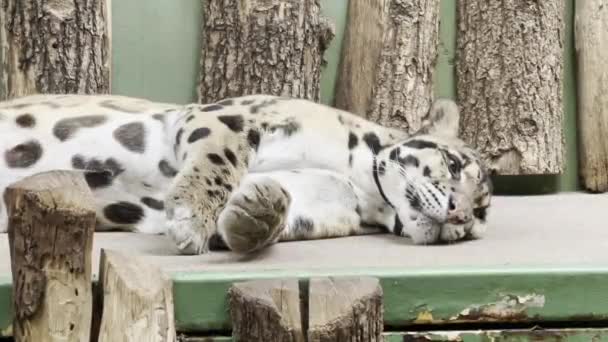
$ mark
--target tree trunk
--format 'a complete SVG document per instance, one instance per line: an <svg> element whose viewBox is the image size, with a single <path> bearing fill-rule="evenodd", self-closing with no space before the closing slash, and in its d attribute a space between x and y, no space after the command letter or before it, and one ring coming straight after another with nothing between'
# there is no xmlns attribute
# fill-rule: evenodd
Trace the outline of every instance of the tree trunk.
<svg viewBox="0 0 608 342"><path fill-rule="evenodd" d="M526 0L493 1L481 0L458 1L457 76L457 93L462 115L460 130L461 136L480 151L491 172L505 175L528 174L557 174L564 170L564 139L562 127L562 83L564 20L564 0L531 1Z"/></svg>
<svg viewBox="0 0 608 342"><path fill-rule="evenodd" d="M3 0L0 7L0 100L38 93L108 93L110 86L110 38L108 26L108 6L111 0Z"/></svg>
<svg viewBox="0 0 608 342"><path fill-rule="evenodd" d="M581 177L583 186L587 189L596 192L608 192L608 58L608 6L608 0L585 0L576 2L575 27L575 43L577 55L578 70L578 109L580 140L579 156Z"/></svg>
<svg viewBox="0 0 608 342"><path fill-rule="evenodd" d="M92 311L91 270L91 259L93 236L95 224L95 212L92 195L81 173L66 171L52 171L31 176L9 186L4 195L9 218L9 240L13 281L13 292L15 316L13 324L15 341L89 341Z"/></svg>
<svg viewBox="0 0 608 342"><path fill-rule="evenodd" d="M99 290L103 292L103 311L98 342L144 341L153 342L171 342L176 340L173 299L172 292L172 283L159 269L142 262L135 257L129 257L117 252L102 250L100 261L100 278L101 285Z"/></svg>
<svg viewBox="0 0 608 342"><path fill-rule="evenodd" d="M385 126L402 129L411 133L419 128L433 101L433 73L437 56L439 13L440 2L435 0L410 0L406 1L392 0L359 0L349 2L349 17L342 52L342 57L339 76L336 87L336 107L355 113Z"/></svg>
<svg viewBox="0 0 608 342"><path fill-rule="evenodd" d="M234 284L229 291L230 312L233 326L233 340L236 342L251 341L304 342L303 328L301 322L302 317L300 309L300 294L298 280L266 280L252 281Z"/></svg>
<svg viewBox="0 0 608 342"><path fill-rule="evenodd" d="M198 94L200 103L208 103L230 97L252 94L265 94L303 98L319 102L320 96L320 76L323 59L323 54L334 35L333 28L320 12L319 0L204 0L204 21Z"/></svg>
<svg viewBox="0 0 608 342"><path fill-rule="evenodd" d="M374 278L360 277L356 278L340 278L336 279L324 278L311 279L309 293L309 319L308 342L343 342L352 341L381 342L383 330L383 292L378 280Z"/></svg>

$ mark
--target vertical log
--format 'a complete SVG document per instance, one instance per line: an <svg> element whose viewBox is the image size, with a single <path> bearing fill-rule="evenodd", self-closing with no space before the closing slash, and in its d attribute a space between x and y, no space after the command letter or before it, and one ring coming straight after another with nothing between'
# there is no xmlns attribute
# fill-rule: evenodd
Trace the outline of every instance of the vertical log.
<svg viewBox="0 0 608 342"><path fill-rule="evenodd" d="M457 96L463 115L460 126L461 136L480 151L490 170L502 175L531 174L556 174L562 172L564 165L564 151L562 89L564 10L564 0L531 1L526 0L491 1L483 0L458 1L457 74Z"/></svg>
<svg viewBox="0 0 608 342"><path fill-rule="evenodd" d="M423 117L427 114L433 99L433 73L437 55L439 14L440 2L435 0L410 0L406 1L392 0L362 0L349 2L349 15L342 52L339 76L336 87L336 107L358 114L368 119L386 126L413 132L420 128Z"/></svg>
<svg viewBox="0 0 608 342"><path fill-rule="evenodd" d="M51 341L89 341L92 311L91 270L91 259L93 235L95 223L95 212L92 195L81 173L66 171L52 171L31 176L9 186L6 190L4 196L9 218L9 240L13 281L13 294L15 315L13 325L15 340L44 342Z"/></svg>
<svg viewBox="0 0 608 342"><path fill-rule="evenodd" d="M288 280L262 280L237 283L233 285L229 291L229 299L230 311L233 327L233 340L239 342L252 341L305 342L301 320L300 301L300 294L298 281L294 279Z"/></svg>
<svg viewBox="0 0 608 342"><path fill-rule="evenodd" d="M110 38L108 26L108 6L111 0L48 0L3 0L0 6L0 100L36 93L108 93L110 86Z"/></svg>
<svg viewBox="0 0 608 342"><path fill-rule="evenodd" d="M355 341L378 342L383 341L382 335L383 331L383 293L378 278L359 277L355 278L314 278L310 280L309 299L309 319L308 342L342 342Z"/></svg>
<svg viewBox="0 0 608 342"><path fill-rule="evenodd" d="M100 289L103 293L103 311L98 342L140 341L157 342L171 342L176 340L173 299L172 292L172 282L156 267L144 263L136 257L129 257L118 252L102 250L100 261Z"/></svg>
<svg viewBox="0 0 608 342"><path fill-rule="evenodd" d="M333 28L320 12L319 0L203 0L204 20L198 94L200 102L207 103L230 97L257 93L304 98L315 101L320 100L320 76L323 59L323 54L334 35Z"/></svg>
<svg viewBox="0 0 608 342"><path fill-rule="evenodd" d="M575 44L577 56L578 87L578 115L580 138L579 158L582 183L586 189L596 192L608 192L608 32L608 0L584 0L576 2L575 13Z"/></svg>

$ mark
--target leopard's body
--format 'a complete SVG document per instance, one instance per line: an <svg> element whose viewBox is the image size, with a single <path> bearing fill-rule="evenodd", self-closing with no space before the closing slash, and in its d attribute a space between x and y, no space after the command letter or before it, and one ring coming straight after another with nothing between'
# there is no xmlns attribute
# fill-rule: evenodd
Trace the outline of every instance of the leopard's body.
<svg viewBox="0 0 608 342"><path fill-rule="evenodd" d="M418 134L410 136L399 130L386 128L349 113L309 101L262 95L245 96L205 105L176 105L112 95L34 95L0 103L0 192L11 183L34 173L59 169L85 170L85 178L95 195L99 230L118 229L148 233L167 233L184 253L202 253L208 250L210 242L219 236L228 247L239 252L251 252L279 240L310 239L387 231L412 237L415 243L433 243L441 240L452 241L467 237L480 237L485 229L486 210L490 203L490 183L476 153L456 138L458 112L453 102L440 102L430 111L426 124ZM0 232L7 229L7 212L0 204Z"/></svg>

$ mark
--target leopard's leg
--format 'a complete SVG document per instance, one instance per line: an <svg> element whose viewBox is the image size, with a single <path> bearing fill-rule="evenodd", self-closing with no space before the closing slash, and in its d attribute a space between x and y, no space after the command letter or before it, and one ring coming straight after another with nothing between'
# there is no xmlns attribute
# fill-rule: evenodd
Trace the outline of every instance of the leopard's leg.
<svg viewBox="0 0 608 342"><path fill-rule="evenodd" d="M184 121L177 132L168 132L175 137L175 156L178 161L178 172L169 188L165 198L165 210L167 217L167 230L169 235L183 254L201 254L209 251L209 240L217 231L217 219L233 191L238 188L259 143L260 136L258 131L244 122L242 117L232 119L234 124L229 125L207 112L192 113L186 110L185 116L179 120Z"/></svg>
<svg viewBox="0 0 608 342"><path fill-rule="evenodd" d="M224 240L233 239L246 248L236 247L240 250L255 250L277 241L296 240L304 240L376 233L387 230L386 226L394 224L394 213L390 207L372 200L345 176L332 171L315 169L297 169L256 173L249 173L245 178L242 185L230 200L234 205L227 205L221 216L231 220L220 220L220 231ZM285 213L281 210L290 198L289 208ZM252 218L261 218L262 224L254 224Z"/></svg>

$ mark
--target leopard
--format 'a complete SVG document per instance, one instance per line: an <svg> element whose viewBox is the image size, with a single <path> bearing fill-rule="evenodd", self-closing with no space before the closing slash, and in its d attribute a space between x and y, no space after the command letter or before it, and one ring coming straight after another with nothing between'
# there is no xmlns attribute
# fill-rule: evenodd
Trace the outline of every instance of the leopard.
<svg viewBox="0 0 608 342"><path fill-rule="evenodd" d="M262 94L237 96L208 103L178 104L116 94L34 94L0 102L0 192L25 177L54 170L70 170L81 174L93 194L97 231L120 231L163 235L184 255L204 254L217 249L224 249L243 254L253 253L279 242L386 233L401 237L415 245L430 245L480 239L486 234L492 190L491 180L478 152L459 137L460 109L454 100L441 98L432 101L417 130L410 134L403 129L384 126L351 112L307 99ZM0 233L10 229L6 203L0 203Z"/></svg>

